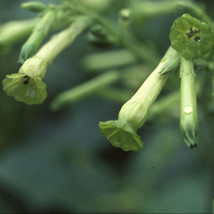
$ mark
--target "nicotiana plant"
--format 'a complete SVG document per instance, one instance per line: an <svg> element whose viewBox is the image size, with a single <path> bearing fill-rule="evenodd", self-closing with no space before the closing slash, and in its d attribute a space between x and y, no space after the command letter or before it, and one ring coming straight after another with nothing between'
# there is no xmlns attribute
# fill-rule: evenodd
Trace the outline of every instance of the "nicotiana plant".
<svg viewBox="0 0 214 214"><path fill-rule="evenodd" d="M86 33L90 44L97 48L108 48L108 52L90 55L82 61L86 69L97 71L105 70L106 72L99 75L89 81L61 93L50 103L50 108L55 111L93 94L125 103L121 108L117 119L99 123L100 133L110 141L113 146L118 147L125 151L139 151L144 147L141 136L136 132L142 127L146 120L168 109L180 100L180 129L186 144L191 148L196 147L198 142L198 134L199 126L197 110L197 100L198 86L197 75L193 68L199 66L214 70L211 61L213 56L212 51L214 44L214 25L212 20L201 7L192 0L180 0L142 1L134 0L126 1L125 8L121 8L118 12L116 22L104 14L117 2L112 0L62 0L57 4L46 5L40 2L27 2L21 5L25 9L29 10L38 14L36 19L8 22L0 27L0 44L1 50L9 49L22 38L28 38L22 47L18 60L20 68L18 73L8 74L2 82L3 90L10 96L29 105L43 103L47 96L47 89L43 79L49 66L63 50L72 44L81 34ZM171 13L177 10L184 12L177 17L169 30L170 47L166 47L167 51L161 60L156 50L150 46L137 39L132 30L132 23L136 22L144 24L149 18ZM180 82L180 92L176 91L169 95L164 96L161 101L154 102L173 73L177 75ZM135 94L130 89L130 82L135 80L143 82L138 90L134 86ZM121 82L129 88L122 89L113 87L112 83ZM152 68L157 67L150 73L146 67ZM50 34L53 36L47 39ZM138 73L139 69L143 71Z"/></svg>

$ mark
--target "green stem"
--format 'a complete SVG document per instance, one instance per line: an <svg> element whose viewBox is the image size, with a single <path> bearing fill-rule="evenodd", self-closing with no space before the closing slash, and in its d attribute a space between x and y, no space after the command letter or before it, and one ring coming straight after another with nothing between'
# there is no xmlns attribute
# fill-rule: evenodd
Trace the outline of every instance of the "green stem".
<svg viewBox="0 0 214 214"><path fill-rule="evenodd" d="M163 116L167 115L168 116L171 111L175 107L178 102L179 104L180 94L180 90L173 92L166 96L165 96L156 102L152 105L148 115L148 120L152 120L155 119L160 116L165 115Z"/></svg>
<svg viewBox="0 0 214 214"><path fill-rule="evenodd" d="M82 33L89 27L92 23L91 19L86 16L82 16L78 18L68 27L68 28L53 36L50 41L49 41L39 50L35 56L36 57L43 59L48 64L52 63L55 58L67 47Z"/></svg>
<svg viewBox="0 0 214 214"><path fill-rule="evenodd" d="M148 1L134 2L133 8L133 12L134 18L140 19L141 21L147 19L145 18L153 17L164 14L169 13L170 13L176 9L176 1L168 0L164 0L166 1Z"/></svg>
<svg viewBox="0 0 214 214"><path fill-rule="evenodd" d="M197 17L208 24L213 30L213 22L211 18L210 18L204 10L203 7L200 6L195 3L195 2L183 0L184 1L178 1L177 3L177 7L178 7L182 9L186 9L191 10L192 13Z"/></svg>
<svg viewBox="0 0 214 214"><path fill-rule="evenodd" d="M136 57L137 58L144 61L149 64L153 66L159 61L159 58L155 52L150 48L146 46L140 42L130 33L126 34L126 36L120 35L119 31L113 22L109 20L98 14L89 14L92 18L105 27L109 33L115 40L119 44L131 51Z"/></svg>
<svg viewBox="0 0 214 214"><path fill-rule="evenodd" d="M38 21L32 33L28 39L24 44L22 47L19 58L18 62L21 64L23 64L25 60L32 56L40 45L43 40L49 31L52 25L55 18L55 11L51 10L49 10L42 18L42 19Z"/></svg>
<svg viewBox="0 0 214 214"><path fill-rule="evenodd" d="M130 33L126 33L126 36L124 37L121 35L119 39L120 43L126 48L134 53L136 57L144 61L150 65L153 66L158 63L159 59L159 58L155 52L150 48L145 45L139 41Z"/></svg>
<svg viewBox="0 0 214 214"><path fill-rule="evenodd" d="M58 110L66 105L70 104L84 98L85 97L91 94L92 94L100 89L113 83L119 80L120 76L118 72L114 71L112 71L103 74L87 82L73 88L69 90L63 92L55 98L51 104L51 109L54 110Z"/></svg>
<svg viewBox="0 0 214 214"><path fill-rule="evenodd" d="M106 69L115 68L115 67L127 65L132 63L136 62L136 60L134 56L129 52L125 50L119 50L115 51L112 51L100 53L90 54L89 56L85 57L83 61L83 65L86 70L98 71Z"/></svg>
<svg viewBox="0 0 214 214"><path fill-rule="evenodd" d="M103 88L96 92L96 94L107 99L118 102L123 103L127 101L132 95L132 92L130 90L124 89L120 89L114 88L107 87Z"/></svg>
<svg viewBox="0 0 214 214"><path fill-rule="evenodd" d="M21 7L27 10L34 12L40 12L44 11L47 7L46 5L40 2L35 1L31 1L29 2L25 2L21 4Z"/></svg>

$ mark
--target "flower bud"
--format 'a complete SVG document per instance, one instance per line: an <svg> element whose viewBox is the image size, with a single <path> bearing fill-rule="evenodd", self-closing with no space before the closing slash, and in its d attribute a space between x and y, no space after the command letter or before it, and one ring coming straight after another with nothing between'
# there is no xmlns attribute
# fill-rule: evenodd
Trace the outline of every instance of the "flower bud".
<svg viewBox="0 0 214 214"><path fill-rule="evenodd" d="M23 64L25 61L26 60L34 54L49 31L53 23L55 16L55 15L54 11L50 10L43 16L41 20L38 21L32 33L28 39L24 44L22 47L19 58L18 62L19 64Z"/></svg>
<svg viewBox="0 0 214 214"><path fill-rule="evenodd" d="M168 77L168 72L178 66L179 58L179 57L176 51L175 51L170 47L163 58L160 62L159 64L142 85L135 94L128 102L124 104L119 113L119 119L121 118L126 120L126 121L131 123L135 129L139 129L144 123L146 119L147 114L150 107L159 94L165 84ZM163 72L166 75L162 75Z"/></svg>
<svg viewBox="0 0 214 214"><path fill-rule="evenodd" d="M193 65L192 61L185 60L183 57L181 60L181 82L180 91L181 95L180 118L180 129L182 134L183 134L185 142L190 148L196 147L197 146L198 138L198 126L197 105L196 96L195 79L195 75L193 69Z"/></svg>

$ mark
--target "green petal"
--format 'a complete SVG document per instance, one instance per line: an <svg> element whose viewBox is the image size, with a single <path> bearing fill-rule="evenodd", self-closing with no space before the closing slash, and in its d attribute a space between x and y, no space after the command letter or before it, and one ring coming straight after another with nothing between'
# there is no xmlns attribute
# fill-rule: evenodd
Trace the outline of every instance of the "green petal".
<svg viewBox="0 0 214 214"><path fill-rule="evenodd" d="M187 146L191 148L193 148L197 146L198 142L198 124L196 120L195 122L195 118L193 118L191 114L190 116L187 115L184 119L183 117L180 123L180 128L181 132L184 137L184 140Z"/></svg>
<svg viewBox="0 0 214 214"><path fill-rule="evenodd" d="M119 120L112 120L110 121L104 122L100 122L99 125L100 130L102 135L106 137L111 143L114 146L120 148L125 151L131 151L129 150L137 151L141 150L143 147L143 143L140 137L132 128L127 122Z"/></svg>
<svg viewBox="0 0 214 214"><path fill-rule="evenodd" d="M12 96L18 101L24 102L25 103L29 105L35 104L39 104L43 103L43 102L47 96L46 87L46 85L40 78L36 77L31 77L28 75L24 73L17 73L15 74L7 75L5 79L3 81L3 90L5 90L8 96Z"/></svg>
<svg viewBox="0 0 214 214"><path fill-rule="evenodd" d="M185 14L175 20L171 28L170 35L169 34L172 47L182 56L186 59L189 60L198 58L204 55L210 51L213 47L214 43L213 34L210 28L206 23L202 22L195 18L194 18L188 14Z"/></svg>

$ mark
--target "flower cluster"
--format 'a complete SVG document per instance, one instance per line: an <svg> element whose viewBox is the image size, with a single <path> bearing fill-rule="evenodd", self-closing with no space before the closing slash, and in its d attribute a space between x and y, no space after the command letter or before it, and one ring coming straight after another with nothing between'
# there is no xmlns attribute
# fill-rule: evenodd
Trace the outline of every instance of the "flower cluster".
<svg viewBox="0 0 214 214"><path fill-rule="evenodd" d="M167 52L157 67L146 80L143 84L130 100L123 105L118 116L118 120L113 120L105 122L100 122L99 125L101 132L115 147L119 147L125 151L138 151L143 148L143 143L140 137L137 133L137 131L144 123L151 105L159 94L165 83L169 75L169 72L180 65L180 76L181 80L180 91L180 126L181 132L187 145L191 148L196 147L198 140L198 123L195 78L193 63L193 60L203 56L209 52L213 47L214 42L212 30L207 24L194 18L188 14L184 14L184 15L176 19L171 28L170 37L172 47Z"/></svg>
<svg viewBox="0 0 214 214"><path fill-rule="evenodd" d="M63 0L57 5L52 4L48 5L38 2L30 2L22 4L22 8L38 13L38 17L29 21L11 23L0 29L0 48L3 44L12 45L20 37L29 36L21 49L18 62L21 66L18 73L6 75L2 83L3 89L9 96L13 96L17 100L30 105L43 103L47 96L47 85L43 81L49 66L63 50L73 43L82 33L89 29L88 40L94 47L105 48L122 46L123 50L118 50L90 57L85 61L88 66L99 70L103 68L109 71L87 82L66 91L62 93L54 99L50 106L51 110L56 110L92 94L103 94L118 99L126 99L125 104L121 107L117 119L99 123L100 133L110 141L112 145L126 151L140 151L143 147L143 142L137 132L142 127L149 115L153 103L160 93L173 71L179 71L180 82L180 129L186 143L191 148L197 146L199 125L197 111L196 76L194 69L194 63L202 63L197 59L207 59L214 46L214 35L213 25L209 18L197 7L192 7L188 1L160 1L155 2L145 1L133 3L133 7L122 9L118 14L118 19L116 25L104 17L101 12L115 1L109 0L73 1ZM132 20L146 19L160 13L167 13L178 8L190 9L197 15L197 19L188 14L184 14L176 19L171 28L169 36L171 44L161 60L154 48L137 40L131 31ZM117 70L110 70L109 68L135 63L142 60L144 64L154 68L154 63L159 65L150 73L137 91L128 101L122 92L109 86L118 81L124 81L125 75ZM163 104L167 106L169 102L179 99L177 91ZM48 35L54 30L58 30L48 41L44 42ZM158 107L156 113L163 110Z"/></svg>

